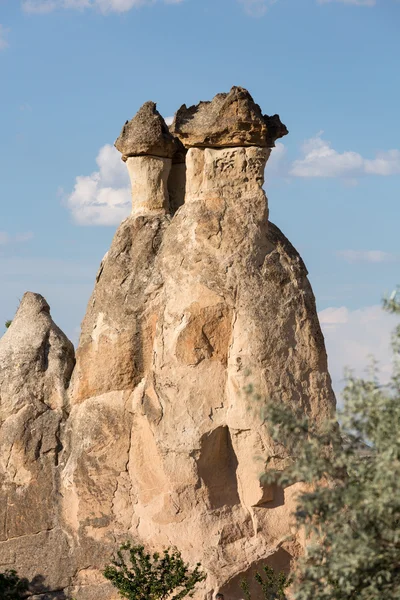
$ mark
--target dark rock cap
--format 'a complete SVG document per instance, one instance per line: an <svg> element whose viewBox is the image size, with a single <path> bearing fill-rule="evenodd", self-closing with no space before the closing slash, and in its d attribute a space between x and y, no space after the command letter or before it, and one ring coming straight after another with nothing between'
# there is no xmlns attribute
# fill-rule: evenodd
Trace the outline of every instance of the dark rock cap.
<svg viewBox="0 0 400 600"><path fill-rule="evenodd" d="M170 132L166 123L158 111L154 102L150 101L145 103L131 120L126 122L122 129L121 133L114 145L122 154L124 159L133 156L138 156L149 155L166 158L172 158L177 150L177 141Z"/></svg>
<svg viewBox="0 0 400 600"><path fill-rule="evenodd" d="M212 101L202 102L188 108L184 105L178 110L170 129L171 133L179 138L186 148L195 147L224 147L247 146L274 147L276 139L282 137L288 133L286 126L282 124L278 115L271 116L263 115L260 106L256 104L248 91L240 87L233 87L229 93L217 94Z"/></svg>

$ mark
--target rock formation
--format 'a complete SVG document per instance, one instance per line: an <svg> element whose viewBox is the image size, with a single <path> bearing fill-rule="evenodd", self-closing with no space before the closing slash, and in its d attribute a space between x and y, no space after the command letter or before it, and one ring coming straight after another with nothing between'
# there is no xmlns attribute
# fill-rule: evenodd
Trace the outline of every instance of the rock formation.
<svg viewBox="0 0 400 600"><path fill-rule="evenodd" d="M287 569L301 552L301 541L290 525L297 485L284 489L259 482L265 459L276 453L258 413L256 404L244 391L250 382L262 397L297 407L317 421L330 414L335 402L327 369L325 346L306 269L299 255L279 229L268 220L268 203L263 189L265 165L276 139L288 133L278 116L264 116L247 91L236 87L228 94L218 94L212 102L178 110L170 131L153 103L146 103L132 121L126 123L116 144L126 162L132 184L132 213L119 227L99 270L84 320L74 370L72 346L50 319L47 303L40 296L26 294L13 324L0 342L0 473L2 517L0 568L16 566L20 573L33 578L36 569L48 578L49 599L62 591L80 600L107 600L117 597L99 572L119 543L130 537L155 549L176 545L190 563L200 561L209 576L196 597L209 598L218 590L233 600L241 597L238 581L266 560L275 567Z"/></svg>
<svg viewBox="0 0 400 600"><path fill-rule="evenodd" d="M208 148L239 147L257 146L270 148L275 146L274 142L288 133L286 126L282 124L278 115L270 117L262 114L261 108L255 103L247 90L234 86L228 94L217 94L211 102L201 102L197 105L187 108L185 104L178 110L171 126L171 132L179 138L187 148L194 147ZM116 147L122 152L118 145Z"/></svg>
<svg viewBox="0 0 400 600"><path fill-rule="evenodd" d="M37 591L43 591L41 576L46 571L46 583L52 590L68 586L70 581L69 546L66 534L60 526L59 476L63 429L68 409L67 387L74 365L74 352L73 345L51 320L48 303L39 294L25 293L14 319L6 334L0 339L0 571L17 566L23 575L33 579Z"/></svg>

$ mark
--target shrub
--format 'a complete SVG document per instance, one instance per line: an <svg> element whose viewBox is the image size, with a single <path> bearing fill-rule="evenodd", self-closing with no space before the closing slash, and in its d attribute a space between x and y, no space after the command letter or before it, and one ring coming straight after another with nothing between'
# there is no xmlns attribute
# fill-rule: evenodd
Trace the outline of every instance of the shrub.
<svg viewBox="0 0 400 600"><path fill-rule="evenodd" d="M0 600L20 600L25 597L25 593L28 588L28 584L27 580L21 579L17 575L16 571L12 570L8 570L3 573L0 573Z"/></svg>
<svg viewBox="0 0 400 600"><path fill-rule="evenodd" d="M290 412L282 406L270 405L263 416L270 424L272 437L279 446L285 439L285 447L292 459L291 465L282 472L267 475L284 486L300 481L308 484L308 490L299 494L295 516L299 527L304 527L308 538L305 558L300 563L295 579L294 596L296 600L400 600L400 337L400 326L393 335L393 375L388 385L380 385L374 366L368 378L360 379L349 373L344 394L344 410L329 422L319 426L306 418ZM400 304L395 293L385 303L386 310L400 315Z"/></svg>
<svg viewBox="0 0 400 600"><path fill-rule="evenodd" d="M282 572L276 574L273 568L267 565L263 566L264 577L258 572L255 573L254 578L261 588L264 600L286 600L287 598L285 590L291 583L287 576ZM252 600L249 583L247 580L243 579L240 584L246 600Z"/></svg>
<svg viewBox="0 0 400 600"><path fill-rule="evenodd" d="M150 554L145 552L144 546L132 546L129 542L122 545L111 565L106 567L103 574L119 591L120 595L131 600L163 600L167 598L171 600L180 600L185 597L193 595L196 584L204 580L206 576L200 569L201 565L197 564L194 570L190 570L189 565L184 562L179 551L175 549L165 549L162 554L156 553ZM128 558L130 565L126 564Z"/></svg>

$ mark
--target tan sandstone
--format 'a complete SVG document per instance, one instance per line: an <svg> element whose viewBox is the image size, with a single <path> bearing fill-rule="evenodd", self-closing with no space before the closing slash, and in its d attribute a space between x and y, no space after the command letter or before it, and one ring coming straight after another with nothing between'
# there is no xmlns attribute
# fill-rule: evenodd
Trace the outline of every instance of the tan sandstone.
<svg viewBox="0 0 400 600"><path fill-rule="evenodd" d="M265 165L273 142L264 118L246 91L236 88L226 106L227 95L200 108L204 130L192 128L186 142L189 148L185 163L172 163L171 157L148 155L127 158L132 184L132 214L120 225L102 262L83 323L74 371L65 401L66 379L51 379L43 397L53 412L67 406L62 427L62 451L55 469L54 487L47 488L57 507L58 540L65 540L65 550L55 550L56 563L62 551L68 557L52 590L63 589L78 600L109 600L117 596L99 573L118 545L129 537L154 549L176 545L191 564L201 562L209 577L196 593L196 598L209 598L219 590L230 600L240 599L239 581L266 561L276 568L288 570L302 551L303 540L291 524L298 485L284 489L260 482L267 458L277 453L259 414L259 404L244 391L250 382L262 397L300 409L316 421L330 415L335 403L315 301L303 261L281 231L268 220L268 203L263 189ZM14 368L6 357L13 329L0 342L0 362L2 371L1 407L17 403L21 412L29 401L13 387L10 368ZM22 572L32 567L22 549L27 540L18 529L15 539L4 542L0 554L0 567L7 560ZM21 480L13 481L18 494L37 459L27 445L18 458ZM62 352L50 356L50 373L71 373L63 368L71 348L65 340ZM240 119L218 133L218 115L234 114L233 105ZM211 147L205 147L204 129L215 123ZM30 345L22 332L17 341L19 356ZM46 509L36 528L41 536L47 532ZM25 368L29 378L36 368L31 360ZM48 553L56 542L49 539L44 546ZM285 459L274 461L284 469ZM250 119L250 128L240 127Z"/></svg>
<svg viewBox="0 0 400 600"><path fill-rule="evenodd" d="M62 530L59 519L60 503L58 474L64 424L68 407L67 388L74 365L74 352L73 345L52 321L48 304L42 296L28 292L24 296L16 315L6 334L0 340L0 565L0 570L17 566L23 575L34 581L33 590L40 591L44 590L43 570L46 569L46 585L53 589L69 586L70 579L69 540Z"/></svg>

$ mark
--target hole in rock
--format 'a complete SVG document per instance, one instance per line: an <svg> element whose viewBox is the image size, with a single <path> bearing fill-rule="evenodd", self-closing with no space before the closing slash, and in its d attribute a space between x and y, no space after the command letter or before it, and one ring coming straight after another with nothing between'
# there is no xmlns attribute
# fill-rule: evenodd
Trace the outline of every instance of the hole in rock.
<svg viewBox="0 0 400 600"><path fill-rule="evenodd" d="M285 500L284 489L276 483L268 484L261 477L261 483L263 487L264 491L264 496L269 496L273 499L269 500L265 500L262 498L257 504L253 505L258 508L264 508L271 509L279 507L284 505Z"/></svg>
<svg viewBox="0 0 400 600"><path fill-rule="evenodd" d="M237 574L229 581L221 587L218 591L224 595L225 599L234 600L240 600L244 597L243 592L240 586L240 582L244 579L248 581L252 598L256 599L262 597L262 591L260 585L255 581L254 576L257 571L264 576L263 569L265 565L271 566L277 574L282 571L286 574L289 574L292 559L291 555L281 547L277 552L266 558L256 562L247 569Z"/></svg>
<svg viewBox="0 0 400 600"><path fill-rule="evenodd" d="M198 474L207 490L211 509L216 509L226 505L231 506L240 503L236 474L238 463L232 444L228 426L221 426L206 434L201 439L201 445L200 456L197 462Z"/></svg>
<svg viewBox="0 0 400 600"><path fill-rule="evenodd" d="M170 210L172 215L184 204L186 188L186 164L184 163L177 163L172 165L167 184L169 197Z"/></svg>

